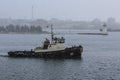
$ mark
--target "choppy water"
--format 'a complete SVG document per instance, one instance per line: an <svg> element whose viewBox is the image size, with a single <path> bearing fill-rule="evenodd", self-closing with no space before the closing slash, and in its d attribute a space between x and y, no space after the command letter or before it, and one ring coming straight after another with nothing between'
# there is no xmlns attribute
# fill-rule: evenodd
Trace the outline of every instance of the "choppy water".
<svg viewBox="0 0 120 80"><path fill-rule="evenodd" d="M0 80L120 80L120 36L119 38L120 33L114 32L115 33L110 33L110 34L106 36L96 35L63 35L66 39L66 46L76 45L80 44L84 47L84 51L81 60L67 59L63 59L59 60L49 59L29 58L20 58L0 57ZM40 45L42 46L41 42L42 43L44 39L45 38L49 36L45 35L38 35L10 34L0 34L0 55L7 55L7 52L11 50L30 50L30 49Z"/></svg>

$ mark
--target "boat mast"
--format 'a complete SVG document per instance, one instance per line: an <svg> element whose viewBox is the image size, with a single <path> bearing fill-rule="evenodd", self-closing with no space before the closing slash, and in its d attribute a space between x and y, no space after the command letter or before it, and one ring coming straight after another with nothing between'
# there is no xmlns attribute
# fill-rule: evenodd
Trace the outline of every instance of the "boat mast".
<svg viewBox="0 0 120 80"><path fill-rule="evenodd" d="M51 23L51 42L53 39L53 35L54 37L53 30L53 25Z"/></svg>

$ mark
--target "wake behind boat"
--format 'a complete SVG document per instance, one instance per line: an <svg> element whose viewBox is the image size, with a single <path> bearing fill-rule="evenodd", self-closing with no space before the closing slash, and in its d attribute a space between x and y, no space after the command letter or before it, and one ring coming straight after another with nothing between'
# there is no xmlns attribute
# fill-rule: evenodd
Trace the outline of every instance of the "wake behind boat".
<svg viewBox="0 0 120 80"><path fill-rule="evenodd" d="M53 29L51 25L51 41L46 38L46 40L44 42L42 47L37 47L33 50L27 51L9 51L8 54L10 57L33 57L48 58L81 58L82 53L83 51L83 47L80 45L69 47L65 47L64 42L65 44L65 38L63 37L59 38L55 37L54 38Z"/></svg>

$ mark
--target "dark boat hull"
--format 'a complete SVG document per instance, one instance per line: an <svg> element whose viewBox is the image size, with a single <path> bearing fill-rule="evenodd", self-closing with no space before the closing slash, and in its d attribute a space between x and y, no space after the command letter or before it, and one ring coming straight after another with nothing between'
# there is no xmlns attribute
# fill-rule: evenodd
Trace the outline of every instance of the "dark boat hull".
<svg viewBox="0 0 120 80"><path fill-rule="evenodd" d="M12 51L8 52L8 55L11 57L32 57L45 58L81 58L82 53L83 51L83 47L81 46L76 47L67 48L64 50L56 51L42 52L27 51Z"/></svg>

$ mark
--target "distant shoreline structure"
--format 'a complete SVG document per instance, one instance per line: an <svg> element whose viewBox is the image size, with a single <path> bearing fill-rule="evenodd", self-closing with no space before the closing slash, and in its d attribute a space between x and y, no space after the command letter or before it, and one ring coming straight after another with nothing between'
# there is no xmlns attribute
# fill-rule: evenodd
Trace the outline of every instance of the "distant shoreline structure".
<svg viewBox="0 0 120 80"><path fill-rule="evenodd" d="M108 35L108 34L96 33L79 33L77 34L88 35Z"/></svg>
<svg viewBox="0 0 120 80"><path fill-rule="evenodd" d="M48 32L46 28L44 31L44 27L43 29L40 25L34 26L36 25L18 25L11 24L4 26L0 26L0 34L50 34L49 30ZM120 31L120 29L115 30L117 29L112 30L114 29L107 29L107 25L105 24L103 24L103 27L101 26L103 28L99 29L81 29L83 30L79 29L70 29L72 28L67 29L63 29L63 32L61 29L55 29L60 31L61 30L61 32L59 34L63 34L64 31L70 34L76 34L91 35L107 35L109 31L110 32L116 32ZM79 32L73 31L75 30L79 30ZM87 30L89 31L84 31ZM46 27L48 27L47 25ZM58 33L58 31L56 32ZM65 32L64 34L66 34Z"/></svg>
<svg viewBox="0 0 120 80"><path fill-rule="evenodd" d="M94 30L96 31L93 30L85 32L81 32L80 30L77 34L84 35L108 35L108 31L106 23L105 23L101 26L103 27L99 30Z"/></svg>
<svg viewBox="0 0 120 80"><path fill-rule="evenodd" d="M0 33L3 34L12 34L16 33L21 34L19 33L24 34L26 33L29 34L27 33L31 34L40 33L38 34L43 33L44 33L41 26L37 26L31 25L32 26L24 25L16 25L10 24L6 26L0 26Z"/></svg>
<svg viewBox="0 0 120 80"><path fill-rule="evenodd" d="M120 23L118 22L113 18L108 18L107 21L102 21L99 19L94 19L90 21L81 21L67 20L63 20L55 18L51 18L50 20L42 19L33 19L35 20L27 19L1 19L0 17L0 26L6 26L10 24L18 25L22 26L20 25L28 25L26 26L34 25L38 26L39 24L43 29L47 28L45 27L51 24L54 24L54 29L101 29L101 25L104 23L106 23L108 27L108 30L113 31L120 31Z"/></svg>
<svg viewBox="0 0 120 80"><path fill-rule="evenodd" d="M40 32L42 33L31 33L23 32L25 33L20 32L22 33L18 32L20 33L16 32L8 32L10 33L4 32L0 32L0 34L50 34L48 32L44 31Z"/></svg>
<svg viewBox="0 0 120 80"><path fill-rule="evenodd" d="M77 31L77 32L74 32L72 32L72 30L70 32L69 29L64 29L63 33L59 32L58 32L54 34L59 34L57 35L62 34L72 34L85 35L109 35L107 34L103 34L98 30L78 30L77 28ZM0 34L50 34L50 32L48 31L43 30L42 32L37 33L23 32L0 32ZM120 30L106 30L109 32L120 32ZM73 30L74 31L76 31L76 30L73 29ZM79 33L78 31L82 31L80 32ZM59 30L58 28L57 30ZM61 29L60 30L61 32ZM65 32L66 31L68 32Z"/></svg>

